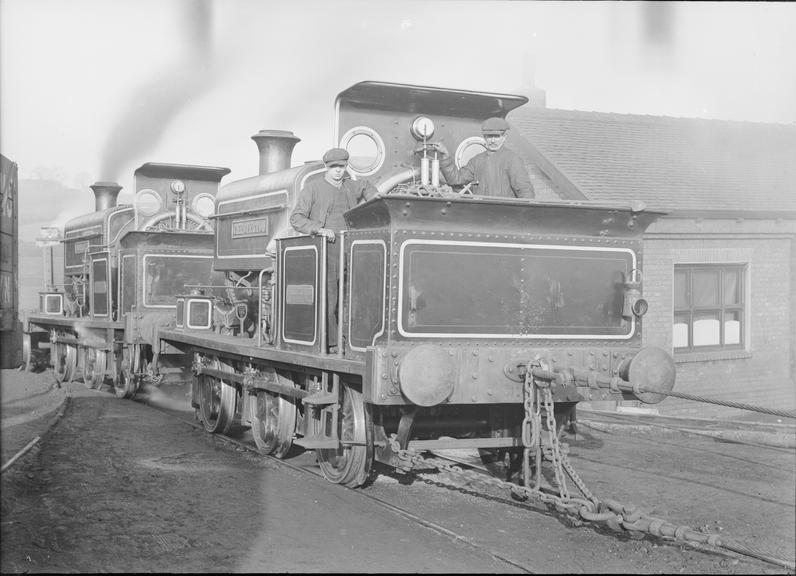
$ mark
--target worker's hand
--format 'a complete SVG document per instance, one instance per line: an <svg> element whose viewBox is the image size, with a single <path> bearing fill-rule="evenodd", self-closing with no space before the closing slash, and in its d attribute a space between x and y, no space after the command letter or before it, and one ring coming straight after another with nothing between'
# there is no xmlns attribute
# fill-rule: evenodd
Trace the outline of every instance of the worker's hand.
<svg viewBox="0 0 796 576"><path fill-rule="evenodd" d="M435 143L430 143L429 146L430 147L438 152L443 156L447 156L449 153L447 147L441 142L433 142Z"/></svg>
<svg viewBox="0 0 796 576"><path fill-rule="evenodd" d="M335 232L332 230L325 228L320 228L317 232L317 234L325 237L328 241L332 243L335 242Z"/></svg>

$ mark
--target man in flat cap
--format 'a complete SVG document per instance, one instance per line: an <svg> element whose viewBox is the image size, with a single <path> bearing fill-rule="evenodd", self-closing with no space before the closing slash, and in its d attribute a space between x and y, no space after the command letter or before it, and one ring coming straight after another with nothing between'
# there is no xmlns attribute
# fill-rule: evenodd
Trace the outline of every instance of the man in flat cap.
<svg viewBox="0 0 796 576"><path fill-rule="evenodd" d="M336 345L337 331L337 314L339 274L339 243L335 241L339 233L347 227L343 215L347 211L357 205L377 195L378 191L371 183L365 180L352 180L347 177L348 151L341 148L332 148L324 154L323 161L327 169L323 177L310 178L299 193L295 207L290 215L290 223L295 230L304 234L324 236L328 242L327 255L327 299L328 341L330 347Z"/></svg>
<svg viewBox="0 0 796 576"><path fill-rule="evenodd" d="M463 185L475 182L475 193L480 195L504 197L535 198L534 190L524 163L518 155L503 146L510 126L504 118L492 117L482 123L482 134L485 141L486 150L473 157L464 167L458 169L443 143L435 143L434 148L441 153L440 169L448 185Z"/></svg>

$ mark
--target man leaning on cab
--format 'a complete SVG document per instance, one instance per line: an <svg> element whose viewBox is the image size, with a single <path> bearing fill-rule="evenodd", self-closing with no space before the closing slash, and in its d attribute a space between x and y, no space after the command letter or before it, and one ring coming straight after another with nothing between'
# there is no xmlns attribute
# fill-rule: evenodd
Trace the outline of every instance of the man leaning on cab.
<svg viewBox="0 0 796 576"><path fill-rule="evenodd" d="M482 123L482 133L485 143L485 151L475 155L463 168L457 168L445 145L440 142L431 144L441 154L440 169L448 184L454 186L475 183L474 194L498 197L535 198L535 193L526 166L518 155L504 146L509 128L508 121L499 117L491 117Z"/></svg>

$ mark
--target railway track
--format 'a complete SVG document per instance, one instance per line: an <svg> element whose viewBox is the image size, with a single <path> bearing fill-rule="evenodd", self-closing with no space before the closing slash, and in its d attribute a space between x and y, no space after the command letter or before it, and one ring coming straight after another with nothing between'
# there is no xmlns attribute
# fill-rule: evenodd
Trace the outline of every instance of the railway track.
<svg viewBox="0 0 796 576"><path fill-rule="evenodd" d="M479 480L460 482L446 474L437 474L432 471L420 470L409 474L422 482L494 501L513 508L519 508L539 513L539 502L525 502L494 491L481 489ZM533 573L533 571L503 555L483 546L465 535L445 527L376 495L371 491L355 490L358 494L415 523L454 539L525 572ZM288 460L261 455L250 438L237 438L225 435L212 435L214 439L295 470L318 477L322 477L320 470L312 464L297 464ZM732 549L720 550L721 554L746 556L793 570L793 562L782 555L771 554L749 545L736 543ZM450 455L443 451L431 454L436 459L446 461L457 468L466 469L470 479L475 475L482 477L487 486L491 476L484 466L469 459ZM183 415L149 404L153 408L170 414L195 429L204 431L202 424L195 420L188 420ZM596 460L590 460L586 457L578 457L582 461L595 464L615 475L617 468L616 464L608 465ZM689 479L672 474L654 479L659 482L689 482ZM717 547L691 542L689 547L715 554ZM753 503L772 503L770 499L748 493L748 498ZM736 457L715 451L716 456L732 459ZM683 545L670 539L663 539L668 544ZM683 444L677 444L677 448L695 450ZM647 472L637 468L634 473ZM732 490L724 489L728 494L732 494ZM786 502L772 502L782 504L789 506ZM773 467L779 470L786 470L781 467ZM582 524L576 520L575 525Z"/></svg>
<svg viewBox="0 0 796 576"><path fill-rule="evenodd" d="M459 542L473 549L490 556L497 560L515 568L521 572L531 574L542 573L542 571L535 571L509 558L474 541L466 536L394 504L384 499L364 491L339 485L338 488L355 492L361 496L368 499L381 507L418 525ZM298 465L284 459L278 459L271 456L260 454L252 439L245 440L222 434L210 434L205 432L215 440L221 443L231 445L277 464L298 472L308 474L318 478L324 478L319 468L309 465ZM175 417L181 422L197 430L204 431L203 425L196 421L189 420L179 415L175 415L173 411L147 404L152 408Z"/></svg>

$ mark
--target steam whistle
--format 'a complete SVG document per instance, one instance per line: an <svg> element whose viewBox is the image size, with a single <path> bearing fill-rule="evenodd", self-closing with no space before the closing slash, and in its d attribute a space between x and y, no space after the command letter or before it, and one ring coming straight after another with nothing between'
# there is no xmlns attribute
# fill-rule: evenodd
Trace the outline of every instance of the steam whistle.
<svg viewBox="0 0 796 576"><path fill-rule="evenodd" d="M430 160L428 156L427 147L428 146L426 138L424 136L423 141L423 155L421 158L421 184L425 186L429 185L430 181L429 172L430 174Z"/></svg>
<svg viewBox="0 0 796 576"><path fill-rule="evenodd" d="M421 184L425 186L429 185L430 181L429 175L430 171L430 162L427 156L424 148L424 154L421 160Z"/></svg>
<svg viewBox="0 0 796 576"><path fill-rule="evenodd" d="M424 186L428 186L439 187L439 158L438 160L436 149L435 150L433 159L429 157L428 152L429 145L425 136L423 139L423 154L421 158L421 184Z"/></svg>

